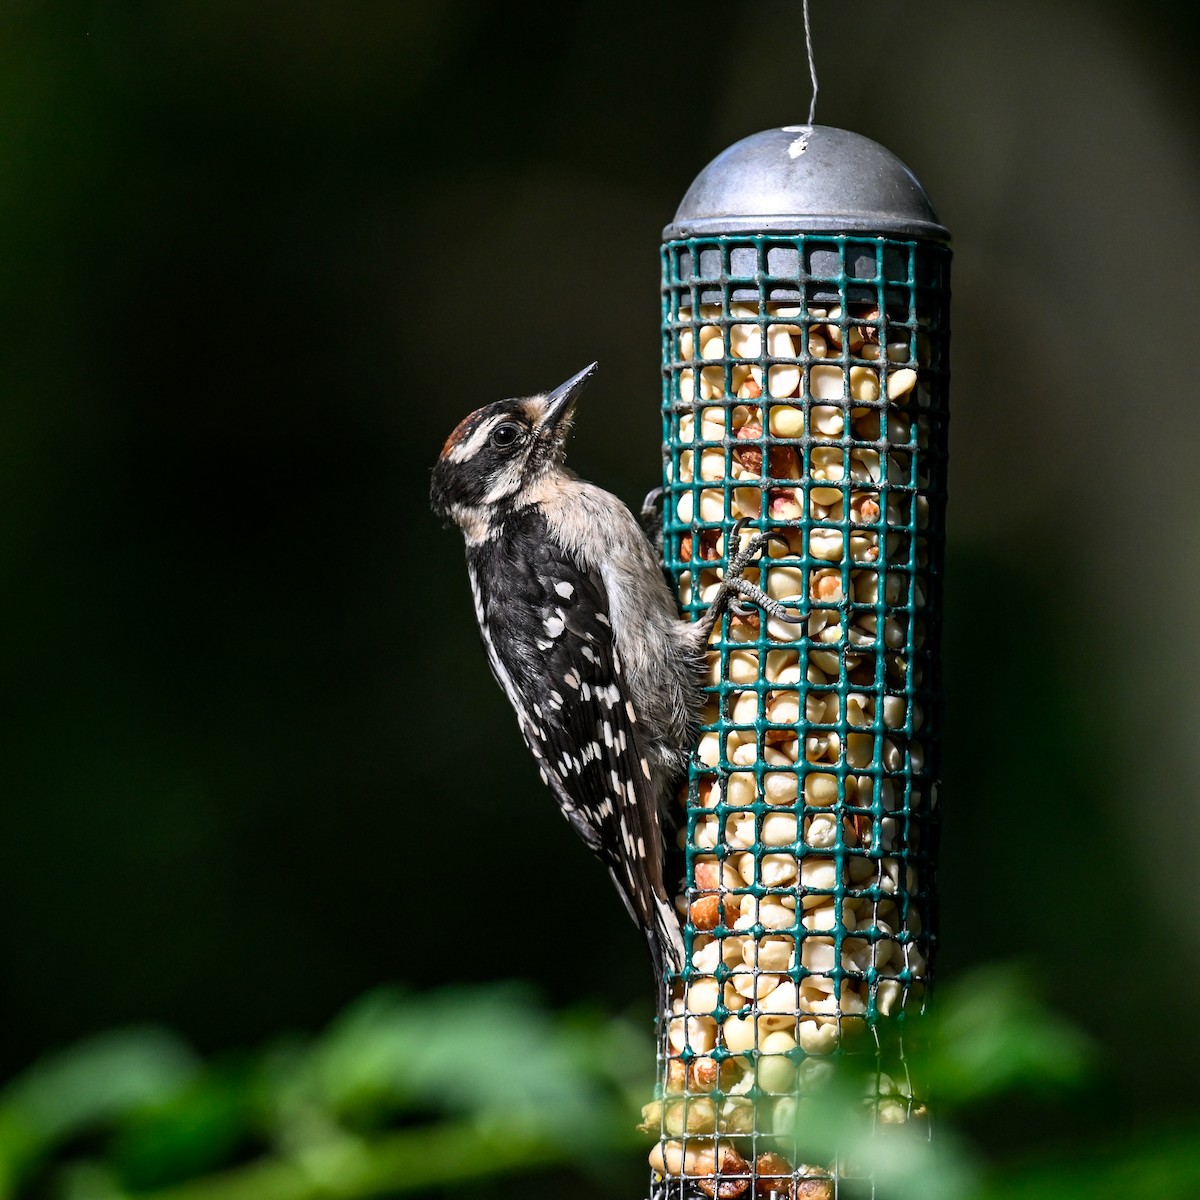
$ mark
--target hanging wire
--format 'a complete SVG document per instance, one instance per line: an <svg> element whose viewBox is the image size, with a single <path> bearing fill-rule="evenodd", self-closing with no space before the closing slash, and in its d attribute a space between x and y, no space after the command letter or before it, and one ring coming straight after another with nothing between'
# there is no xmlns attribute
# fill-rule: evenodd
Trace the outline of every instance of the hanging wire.
<svg viewBox="0 0 1200 1200"><path fill-rule="evenodd" d="M808 126L812 126L814 122L816 101L819 88L815 60L812 33L808 0L803 0L803 16L805 32L805 40L812 90L807 122Z"/></svg>

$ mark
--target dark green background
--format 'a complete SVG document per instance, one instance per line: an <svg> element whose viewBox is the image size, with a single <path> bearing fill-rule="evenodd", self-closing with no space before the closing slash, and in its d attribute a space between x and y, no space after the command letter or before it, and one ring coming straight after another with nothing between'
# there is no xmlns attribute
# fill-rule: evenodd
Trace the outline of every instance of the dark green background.
<svg viewBox="0 0 1200 1200"><path fill-rule="evenodd" d="M168 1022L206 1051L254 1044L282 1027L315 1028L371 984L532 977L557 1002L590 998L651 1011L640 937L540 785L477 643L457 538L427 512L428 471L449 428L479 403L551 386L595 358L602 372L582 405L572 464L632 502L658 479L658 237L693 175L726 144L759 128L804 120L809 100L798 3L176 2L4 5L0 13L0 534L5 819L0 844L0 1065L11 1070L85 1033L135 1019ZM813 1L821 90L817 118L882 140L919 173L955 236L954 385L946 650L947 698L942 972L997 958L1028 959L1050 998L1107 1046L1113 1075L1102 1112L1059 1116L1125 1124L1173 1111L1200 1071L1198 1039L1182 1036L1200 984L1196 703L1196 346L1200 185L1193 3Z"/></svg>

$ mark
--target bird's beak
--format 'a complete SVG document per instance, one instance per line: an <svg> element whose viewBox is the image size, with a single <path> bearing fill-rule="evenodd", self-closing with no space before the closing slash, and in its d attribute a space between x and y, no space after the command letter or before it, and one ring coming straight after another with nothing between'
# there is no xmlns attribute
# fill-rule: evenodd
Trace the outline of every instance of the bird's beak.
<svg viewBox="0 0 1200 1200"><path fill-rule="evenodd" d="M578 394L599 368L597 363L592 363L550 392L546 397L544 414L541 423L542 436L562 445L570 426L570 419Z"/></svg>

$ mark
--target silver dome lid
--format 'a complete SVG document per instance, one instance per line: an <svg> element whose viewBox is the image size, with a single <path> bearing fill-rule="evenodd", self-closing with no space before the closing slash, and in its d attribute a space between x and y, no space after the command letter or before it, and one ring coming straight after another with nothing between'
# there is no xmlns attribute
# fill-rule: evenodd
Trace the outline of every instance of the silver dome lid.
<svg viewBox="0 0 1200 1200"><path fill-rule="evenodd" d="M836 232L946 241L949 237L919 181L897 157L878 143L849 131L817 125L774 128L750 136L728 147L701 171L692 184L663 235L665 241L722 234Z"/></svg>

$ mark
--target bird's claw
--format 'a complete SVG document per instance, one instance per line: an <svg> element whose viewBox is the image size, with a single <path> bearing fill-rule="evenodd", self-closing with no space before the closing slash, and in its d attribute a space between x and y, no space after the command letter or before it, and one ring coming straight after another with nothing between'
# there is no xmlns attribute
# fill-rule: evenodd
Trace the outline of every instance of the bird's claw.
<svg viewBox="0 0 1200 1200"><path fill-rule="evenodd" d="M791 547L790 541L779 529L756 530L745 546L731 554L728 561L727 576L740 575L745 568L760 555L761 551L773 542L790 553ZM747 528L752 526L752 518L742 517L734 524L727 542L728 546L737 546Z"/></svg>
<svg viewBox="0 0 1200 1200"><path fill-rule="evenodd" d="M745 604L736 598L731 598L729 605L729 610L733 615L744 619L748 619L756 615L757 609L753 604Z"/></svg>
<svg viewBox="0 0 1200 1200"><path fill-rule="evenodd" d="M665 492L664 487L660 486L654 488L647 493L643 499L640 512L643 522L654 519L661 519L660 508Z"/></svg>

